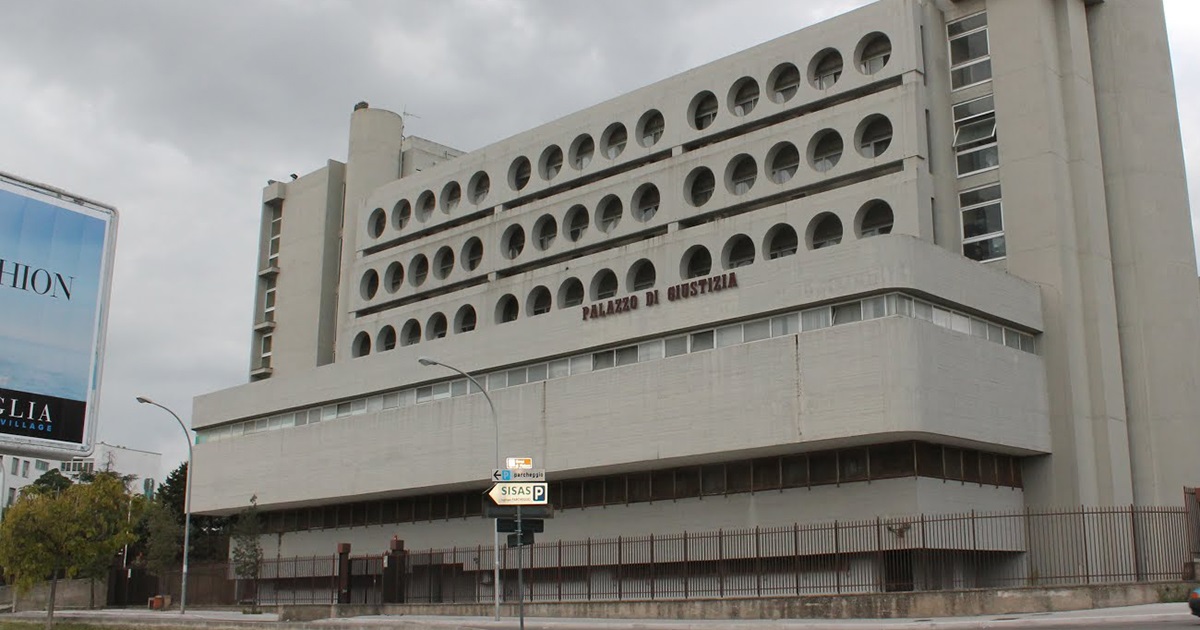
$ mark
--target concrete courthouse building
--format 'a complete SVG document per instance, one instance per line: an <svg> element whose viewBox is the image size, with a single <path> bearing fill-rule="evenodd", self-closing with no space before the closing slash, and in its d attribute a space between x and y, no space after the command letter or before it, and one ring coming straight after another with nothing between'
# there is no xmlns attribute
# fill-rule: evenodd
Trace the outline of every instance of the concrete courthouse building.
<svg viewBox="0 0 1200 630"><path fill-rule="evenodd" d="M256 308L248 384L196 398L195 511L232 514L255 496L268 516L267 557L333 553L334 543L351 542L358 553L381 553L394 534L416 549L492 543L479 503L498 450L487 399L456 372L417 363L425 355L476 375L496 402L500 456L529 456L547 471L556 516L539 540L563 540L924 514L1088 505L1178 505L1183 487L1200 482L1195 420L1200 404L1200 304L1176 103L1162 6L1141 0L883 0L467 153L407 135L400 115L361 104L351 114L348 159L264 188Z"/></svg>

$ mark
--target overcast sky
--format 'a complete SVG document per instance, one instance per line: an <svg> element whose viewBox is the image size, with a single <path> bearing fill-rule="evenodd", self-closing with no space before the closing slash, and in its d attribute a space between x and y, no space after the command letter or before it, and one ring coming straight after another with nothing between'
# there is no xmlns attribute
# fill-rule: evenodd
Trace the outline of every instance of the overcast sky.
<svg viewBox="0 0 1200 630"><path fill-rule="evenodd" d="M869 0L605 0L411 0L337 1L333 0L109 1L11 1L0 20L0 169L115 205L121 214L98 436L106 442L163 453L165 471L187 458L183 434L165 412L135 403L135 395L152 397L189 420L193 396L247 381L261 190L267 180L318 169L330 158L345 160L349 116L354 103L365 99L375 107L406 112L406 132L465 150L475 149L577 110L865 4ZM1199 0L1165 0L1192 197L1200 195L1200 15Z"/></svg>

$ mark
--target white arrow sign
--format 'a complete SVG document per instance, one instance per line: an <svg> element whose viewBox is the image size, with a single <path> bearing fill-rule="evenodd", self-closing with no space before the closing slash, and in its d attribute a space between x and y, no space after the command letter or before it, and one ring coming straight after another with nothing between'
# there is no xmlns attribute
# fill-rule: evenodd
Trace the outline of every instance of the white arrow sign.
<svg viewBox="0 0 1200 630"><path fill-rule="evenodd" d="M496 505L546 505L548 501L547 483L543 482L528 483L518 482L495 483L488 494Z"/></svg>

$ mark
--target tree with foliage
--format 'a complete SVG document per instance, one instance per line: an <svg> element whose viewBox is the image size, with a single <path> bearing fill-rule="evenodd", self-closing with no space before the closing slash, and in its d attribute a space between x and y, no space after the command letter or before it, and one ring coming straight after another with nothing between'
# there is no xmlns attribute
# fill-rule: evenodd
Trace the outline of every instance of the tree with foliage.
<svg viewBox="0 0 1200 630"><path fill-rule="evenodd" d="M36 491L23 493L6 514L6 518L0 523L0 561L10 582L15 584L19 591L25 591L49 577L50 581L46 627L52 629L57 583L61 577L71 578L96 566L103 560L109 560L133 538L126 517L127 496L122 483L110 476L103 476L92 483L71 485L58 494Z"/></svg>
<svg viewBox="0 0 1200 630"><path fill-rule="evenodd" d="M47 493L55 497L73 484L72 480L64 476L57 468L51 468L23 490L25 492L36 492Z"/></svg>
<svg viewBox="0 0 1200 630"><path fill-rule="evenodd" d="M182 528L175 519L168 506L159 501L151 501L145 510L144 517L145 538L144 543L144 557L146 568L157 576L163 576L180 566Z"/></svg>
<svg viewBox="0 0 1200 630"><path fill-rule="evenodd" d="M191 522L189 559L193 562L222 562L228 560L230 519L224 517L192 515ZM170 473L156 492L155 499L168 507L181 529L184 525L186 492L188 469L187 462L183 462Z"/></svg>
<svg viewBox="0 0 1200 630"><path fill-rule="evenodd" d="M231 533L233 547L232 552L232 561L235 574L242 580L251 580L254 587L254 606L257 613L257 594L258 578L263 558L263 552L260 544L261 528L256 495L251 497L250 505L237 514Z"/></svg>

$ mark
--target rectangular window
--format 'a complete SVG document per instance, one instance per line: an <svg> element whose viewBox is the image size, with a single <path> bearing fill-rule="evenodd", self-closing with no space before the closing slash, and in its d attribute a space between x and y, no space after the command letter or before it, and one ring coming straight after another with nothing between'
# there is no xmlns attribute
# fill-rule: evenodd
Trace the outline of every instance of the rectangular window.
<svg viewBox="0 0 1200 630"><path fill-rule="evenodd" d="M615 360L614 351L607 351L597 352L592 355L593 362L592 367L593 371L615 367Z"/></svg>
<svg viewBox="0 0 1200 630"><path fill-rule="evenodd" d="M19 470L20 460L14 457L12 460L11 471L10 471L12 475L17 475Z"/></svg>
<svg viewBox="0 0 1200 630"><path fill-rule="evenodd" d="M716 347L723 347L742 343L742 325L734 325L720 328L716 330Z"/></svg>
<svg viewBox="0 0 1200 630"><path fill-rule="evenodd" d="M622 366L634 364L638 362L638 346L630 346L615 350L615 361L617 366Z"/></svg>
<svg viewBox="0 0 1200 630"><path fill-rule="evenodd" d="M993 184L962 192L959 197L962 218L963 240L963 252L966 257L982 262L1003 258L1005 254L1005 245L1000 184Z"/></svg>
<svg viewBox="0 0 1200 630"><path fill-rule="evenodd" d="M29 460L25 460L22 464L22 477L28 478L29 476L30 463Z"/></svg>
<svg viewBox="0 0 1200 630"><path fill-rule="evenodd" d="M49 470L49 462L41 460L35 460L35 470L40 472L44 472Z"/></svg>
<svg viewBox="0 0 1200 630"><path fill-rule="evenodd" d="M526 368L518 368L508 371L507 381L509 387L527 383L527 372Z"/></svg>
<svg viewBox="0 0 1200 630"><path fill-rule="evenodd" d="M999 165L995 112L993 95L983 97L955 105L953 109L955 130L953 145L956 152L957 172L959 177L994 168Z"/></svg>
<svg viewBox="0 0 1200 630"><path fill-rule="evenodd" d="M671 357L686 354L688 350L688 338L684 336L670 338L665 340L664 347L665 357Z"/></svg>
<svg viewBox="0 0 1200 630"><path fill-rule="evenodd" d="M882 317L886 315L884 297L881 296L877 297L864 299L862 302L862 317L864 320Z"/></svg>
<svg viewBox="0 0 1200 630"><path fill-rule="evenodd" d="M547 379L548 373L548 365L543 363L538 365L530 366L527 370L528 376L526 381L531 383L543 381Z"/></svg>
<svg viewBox="0 0 1200 630"><path fill-rule="evenodd" d="M949 40L952 86L955 90L987 81L991 78L991 70L986 13L981 13L947 24L947 33Z"/></svg>
<svg viewBox="0 0 1200 630"><path fill-rule="evenodd" d="M450 383L450 393L452 397L464 396L467 392L468 381L464 379L459 379Z"/></svg>
<svg viewBox="0 0 1200 630"><path fill-rule="evenodd" d="M489 391L493 391L505 388L508 386L508 376L507 372L501 372L497 373L494 373L487 376L487 388Z"/></svg>
<svg viewBox="0 0 1200 630"><path fill-rule="evenodd" d="M749 322L743 325L743 336L745 341L748 342L769 338L771 331L771 324L770 320L757 320L759 321Z"/></svg>
<svg viewBox="0 0 1200 630"><path fill-rule="evenodd" d="M853 303L837 305L833 307L833 324L837 325L862 321L862 311L860 302L853 302Z"/></svg>
<svg viewBox="0 0 1200 630"><path fill-rule="evenodd" d="M714 332L711 330L692 334L690 351L695 352L713 349L714 345Z"/></svg>
<svg viewBox="0 0 1200 630"><path fill-rule="evenodd" d="M570 358L570 373L573 375L587 373L592 371L592 359L591 355L583 355Z"/></svg>
<svg viewBox="0 0 1200 630"><path fill-rule="evenodd" d="M771 336L775 337L794 334L800 332L800 318L799 314L790 314L771 319Z"/></svg>
<svg viewBox="0 0 1200 630"><path fill-rule="evenodd" d="M801 318L802 329L805 331L817 330L829 326L831 322L830 309L827 307L821 307L802 311Z"/></svg>
<svg viewBox="0 0 1200 630"><path fill-rule="evenodd" d="M568 376L570 373L570 359L559 359L552 361L549 365L549 378L560 378Z"/></svg>
<svg viewBox="0 0 1200 630"><path fill-rule="evenodd" d="M661 339L640 344L638 348L638 360L641 362L651 361L663 358L664 354L664 345Z"/></svg>

